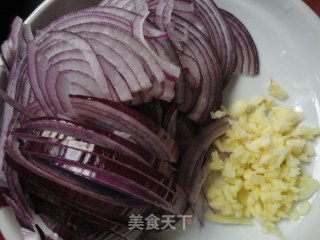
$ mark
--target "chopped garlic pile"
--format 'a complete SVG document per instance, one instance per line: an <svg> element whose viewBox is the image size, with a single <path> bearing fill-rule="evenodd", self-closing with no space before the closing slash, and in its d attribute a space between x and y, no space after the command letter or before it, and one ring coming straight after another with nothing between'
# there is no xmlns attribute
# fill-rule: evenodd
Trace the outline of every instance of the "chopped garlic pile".
<svg viewBox="0 0 320 240"><path fill-rule="evenodd" d="M226 134L213 143L216 150L212 152L210 166L212 170L207 179L205 185L206 193L210 207L205 214L207 219L221 223L248 224L253 217L259 221L265 231L280 235L276 225L278 221L284 218L298 219L302 215L309 211L310 205L307 201L318 188L320 184L301 168L302 164L308 162L310 157L315 154L314 150L309 141L320 133L320 129L297 125L303 120L303 115L289 108L275 105L272 100L265 98L259 98L252 101L246 100L240 100L230 107L229 111L223 110L230 116L231 128ZM220 159L219 152L225 152L230 153L226 159ZM297 207L298 202L302 203Z"/></svg>

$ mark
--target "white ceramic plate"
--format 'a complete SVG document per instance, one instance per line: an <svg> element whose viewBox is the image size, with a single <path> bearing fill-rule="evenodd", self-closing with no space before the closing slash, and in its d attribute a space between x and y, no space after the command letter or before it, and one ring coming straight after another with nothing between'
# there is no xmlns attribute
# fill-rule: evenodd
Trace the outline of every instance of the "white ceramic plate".
<svg viewBox="0 0 320 240"><path fill-rule="evenodd" d="M233 13L247 26L253 37L258 49L260 60L260 73L256 78L242 77L235 77L228 86L223 100L226 105L240 98L267 95L267 88L270 78L274 79L285 88L289 95L289 99L279 104L291 106L298 111L302 111L306 117L305 124L312 126L320 126L320 20L301 0L215 0L219 6ZM205 227L200 230L197 224L187 225L185 231L181 230L183 226L177 226L177 230L164 232L152 238L159 240L167 239L174 240L225 240L272 240L277 238L270 234L263 234L259 225L248 226L228 225L221 225L205 221ZM288 240L299 240L303 239L316 240L320 239L320 196L317 192L311 200L312 206L310 213L297 222L291 221L283 221L279 225L282 232ZM67 1L47 0L27 21L40 28L56 17L56 14L92 4L92 0L81 1L71 0ZM7 213L1 212L0 217L0 228L8 240L18 240L14 226ZM306 168L316 179L320 181L320 139L314 142L317 155Z"/></svg>

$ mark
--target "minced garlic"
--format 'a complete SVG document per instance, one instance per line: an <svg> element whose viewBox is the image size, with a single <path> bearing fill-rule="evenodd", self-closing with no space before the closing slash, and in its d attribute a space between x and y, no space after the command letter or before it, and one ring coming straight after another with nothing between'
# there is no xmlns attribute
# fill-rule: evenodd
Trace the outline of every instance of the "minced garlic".
<svg viewBox="0 0 320 240"><path fill-rule="evenodd" d="M289 108L275 105L273 101L267 98L259 98L254 100L240 100L230 107L230 111L224 110L230 117L231 127L226 134L213 142L215 151L211 152L211 161L210 166L212 170L205 183L205 191L211 208L204 214L208 220L223 223L249 224L252 217L259 221L266 232L271 232L280 235L276 223L282 219L287 218L296 219L310 211L310 205L307 201L319 187L319 182L311 177L308 173L302 170L301 165L314 155L315 151L309 141L320 133L320 128L298 126L303 119L303 115ZM218 152L225 152L230 153L226 159L220 159ZM295 206L301 201L300 208Z"/></svg>
<svg viewBox="0 0 320 240"><path fill-rule="evenodd" d="M270 84L268 88L268 91L270 95L280 100L284 100L288 98L288 94L280 87L280 85L273 80L271 78Z"/></svg>

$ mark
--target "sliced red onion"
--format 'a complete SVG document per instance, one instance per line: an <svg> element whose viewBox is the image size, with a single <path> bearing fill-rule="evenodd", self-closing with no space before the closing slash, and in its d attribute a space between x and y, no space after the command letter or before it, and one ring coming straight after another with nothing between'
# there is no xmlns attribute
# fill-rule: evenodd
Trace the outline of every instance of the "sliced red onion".
<svg viewBox="0 0 320 240"><path fill-rule="evenodd" d="M167 79L164 84L164 86L160 86L154 82L153 87L150 92L144 92L144 94L148 94L155 98L164 100L170 103L175 97L175 102L179 103L183 102L184 97L184 77L181 72L179 79L173 78L173 79L167 74ZM150 47L162 58L167 61L172 61L175 65L180 66L181 64L173 45L168 41L156 39L151 39L147 41ZM158 90L162 90L161 92Z"/></svg>
<svg viewBox="0 0 320 240"><path fill-rule="evenodd" d="M155 213L162 211L149 204L145 204L142 206L130 206L124 207L113 205L105 205L103 209L94 209L90 206L85 205L78 202L66 200L63 196L59 196L55 191L50 191L46 188L36 183L31 182L23 178L21 180L22 187L25 194L32 194L32 195L47 199L47 201L56 205L57 205L61 208L66 207L70 208L74 211L78 211L79 215L91 217L92 218L99 222L105 222L105 220L109 220L113 222L117 222L120 224L127 223L128 217L133 214L135 215L139 214L143 216L147 216L153 209Z"/></svg>
<svg viewBox="0 0 320 240"><path fill-rule="evenodd" d="M175 79L174 81L166 80L165 80L163 88L163 93L159 98L160 100L164 100L165 101L170 102L174 99L175 93Z"/></svg>
<svg viewBox="0 0 320 240"><path fill-rule="evenodd" d="M38 154L39 159L47 161L55 166L62 168L75 174L89 179L93 181L112 188L118 191L122 191L127 194L132 195L143 200L162 207L170 211L174 210L171 206L171 201L175 199L177 194L182 196L178 196L180 203L174 208L175 213L184 211L185 203L183 200L183 196L179 192L179 188L163 178L156 181L151 177L149 177L143 173L137 172L132 168L128 168L126 164L120 164L110 158L103 158L104 163L101 168L97 165L93 166L75 161L67 155L65 157L49 156L46 154ZM27 148L23 153L29 155L38 155L34 154ZM145 172L151 171L151 169L147 170L145 166ZM169 184L166 188L164 184ZM142 188L146 189L141 192ZM167 188L171 185L171 189ZM163 182L163 183L157 182L159 181Z"/></svg>
<svg viewBox="0 0 320 240"><path fill-rule="evenodd" d="M99 168L109 170L105 168L110 164L115 163L127 168L131 171L134 171L146 177L156 181L164 183L169 181L169 179L165 180L166 178L165 174L170 176L170 173L162 173L160 168L165 165L160 162L155 162L150 165L144 162L139 161L129 156L123 155L117 152L98 146L89 147L90 150L84 149L86 150L73 145L77 144L81 146L86 144L83 142L69 141L73 143L66 144L65 146L64 141L60 144L50 143L49 141L40 143L35 141L28 141L25 148L24 148L23 152L28 152L28 154L37 157L46 156L49 158L64 158L67 160L75 161L91 166Z"/></svg>
<svg viewBox="0 0 320 240"><path fill-rule="evenodd" d="M25 108L33 101L34 101L34 95L31 89L31 86L29 81L27 69L27 65L25 61L23 61L23 65L20 72L19 79L16 86L17 88L15 99L20 105L23 109L24 110L20 112L28 113L27 115L25 114L22 115L26 116L33 117L32 113L28 112L29 111Z"/></svg>
<svg viewBox="0 0 320 240"><path fill-rule="evenodd" d="M34 118L40 118L45 117L47 116L45 112L43 110L41 106L38 101L34 101L30 103L26 106L26 111L28 111L33 117ZM22 117L21 117L20 121L21 123L27 121L29 121Z"/></svg>
<svg viewBox="0 0 320 240"><path fill-rule="evenodd" d="M20 232L23 240L38 240L39 238L39 234L35 232L34 232L22 227L21 229L20 227Z"/></svg>
<svg viewBox="0 0 320 240"><path fill-rule="evenodd" d="M43 87L45 88L48 93L48 97L50 101L59 114L63 115L73 116L74 114L69 104L70 104L69 96L68 95L76 92L81 93L86 96L96 96L103 97L104 95L101 91L95 80L91 76L93 75L85 73L85 69L86 65L84 61L76 59L71 60L62 60L51 66L45 74L46 81ZM64 63L68 62L68 64Z"/></svg>
<svg viewBox="0 0 320 240"><path fill-rule="evenodd" d="M191 190L189 196L189 200L191 207L193 210L197 218L200 222L202 222L202 218L204 201L205 200L203 196L202 195L203 186L206 179L211 170L209 167L210 161L207 160L209 159L205 159L204 163L200 170L201 171L195 172L194 176L195 178L193 182L192 181ZM206 155L211 156L210 153ZM204 157L207 158L206 156Z"/></svg>
<svg viewBox="0 0 320 240"><path fill-rule="evenodd" d="M177 120L178 110L176 106L177 105L171 104L168 108L164 117L162 125L165 130L175 139L176 138L176 134Z"/></svg>
<svg viewBox="0 0 320 240"><path fill-rule="evenodd" d="M61 30L83 23L93 22L90 19L91 18L100 18L100 22L108 22L111 20L113 23L118 24L128 23L130 25L135 19L137 17L141 18L141 16L123 9L118 8L114 7L93 7L81 10L67 14L54 21L46 27L42 29L39 35L35 38L38 43L51 31ZM88 16L89 20L85 21ZM123 26L122 24L118 27Z"/></svg>
<svg viewBox="0 0 320 240"><path fill-rule="evenodd" d="M178 145L181 153L183 153L186 149L191 144L193 140L196 136L198 132L196 124L192 123L188 118L182 116L178 116L176 126L176 138L175 138Z"/></svg>
<svg viewBox="0 0 320 240"><path fill-rule="evenodd" d="M113 212L121 214L121 212L126 211L127 207L142 207L143 203L136 199L134 200L127 196L125 197L110 191L105 191L108 189L102 189L79 180L63 174L62 172L57 169L54 170L46 165L39 162L34 161L31 159L28 160L22 156L16 146L12 146L8 151L9 156L6 157L8 164L20 174L21 174L26 178L35 183L45 183L48 190L55 192L59 196L69 201L73 201L86 206L96 211L100 211L101 213L111 211L107 209L111 208Z"/></svg>
<svg viewBox="0 0 320 240"><path fill-rule="evenodd" d="M135 110L139 112L157 124L161 126L162 122L163 114L163 109L162 109L160 101L156 99L153 99L155 100L146 103L131 107Z"/></svg>
<svg viewBox="0 0 320 240"><path fill-rule="evenodd" d="M45 81L46 73L49 67L49 63L48 58L40 52L38 47L32 42L29 42L28 47L28 73L31 86L36 98L37 99L48 116L54 116L56 112L50 101L45 85ZM58 98L54 100L60 102ZM59 111L59 109L56 110Z"/></svg>
<svg viewBox="0 0 320 240"><path fill-rule="evenodd" d="M7 71L10 71L14 62L16 57L20 54L19 58L24 55L25 55L25 52L17 50L22 50L20 46L23 44L25 44L25 40L23 39L22 32L24 27L23 24L23 20L19 17L15 17L13 21L11 26L11 30L7 40L2 43L1 48L1 52L2 58L4 61L5 66Z"/></svg>
<svg viewBox="0 0 320 240"><path fill-rule="evenodd" d="M54 27L48 31L64 30L70 27L82 24L91 22L108 23L108 25L120 30L120 29L131 34L132 30L132 22L136 20L136 18L141 18L141 16L131 13L122 9L114 8L95 8L91 9L87 9L83 11L80 11L64 18L65 19L60 19L54 23Z"/></svg>
<svg viewBox="0 0 320 240"><path fill-rule="evenodd" d="M104 239L127 240L138 238L143 232L140 230L134 229L130 231L128 228L123 226L114 224L114 226L108 229L106 229L85 219L80 217L75 214L70 214L62 216L57 215L57 208L53 205L49 203L44 200L39 200L39 198L35 198L38 203L39 201L38 208L42 213L41 216L48 225L51 225L54 231L57 232L62 239L69 239L78 240L89 239L87 240Z"/></svg>
<svg viewBox="0 0 320 240"><path fill-rule="evenodd" d="M52 84L49 86L58 86L55 83L58 75L58 70L56 66L52 72L53 76L51 79L50 76L46 78L46 72L50 70L50 63L45 55L48 50L43 52L43 54L39 55L42 58L39 60L46 62L47 60L47 66L43 66L43 63L34 65L33 63L36 58L37 51L39 51L34 43L29 43L29 57L28 61L29 69L35 66L41 66L38 71L36 69L28 73L32 83L32 86L36 94L37 100L45 99L40 102L42 106L51 106L51 112L53 109L59 114L63 114L67 113L72 114L72 109L69 104L68 97L69 93L67 87L69 83L66 81L60 80L61 84L66 84L64 91L58 91L61 98L56 97L58 93L54 94L55 92L54 90L49 96L49 100L45 92L46 92L45 85ZM72 44L81 50L85 62L89 64L92 70L93 76L92 76L97 82L100 88L102 93L105 94L105 98L112 98L109 86L99 62L96 57L93 50L89 44L83 39L77 35L67 32L58 31L49 33L50 38L56 40L68 42L68 45ZM50 82L46 84L45 78ZM77 67L74 63L71 67ZM47 102L50 100L51 104ZM64 103L64 106L60 105ZM35 91L37 89L39 91Z"/></svg>
<svg viewBox="0 0 320 240"><path fill-rule="evenodd" d="M164 72L161 67L157 62L157 58L154 57L148 48L147 49L144 45L134 38L120 31L110 27L101 25L102 24L95 24L91 23L89 24L84 24L71 27L67 30L77 33L81 35L83 31L84 32L91 32L95 33L104 34L117 41L127 45L130 49L132 51L144 61L150 69L151 71L159 82L163 82L165 78Z"/></svg>
<svg viewBox="0 0 320 240"><path fill-rule="evenodd" d="M0 151L0 169L2 169L4 154L5 156L5 149L4 151L5 142L9 139L10 139L9 133L12 129L14 125L16 120L13 117L18 114L14 109L10 106L6 104L5 106L4 104L2 123L1 121L1 126ZM15 99L16 92L17 90L17 86L20 79L20 72L23 67L23 61L15 61L12 66L12 70L13 68L15 70L9 73L8 80L6 95L7 96L12 99Z"/></svg>
<svg viewBox="0 0 320 240"><path fill-rule="evenodd" d="M99 6L110 7L114 7L124 9L134 13L144 15L148 14L148 7L146 1L142 0L102 0Z"/></svg>
<svg viewBox="0 0 320 240"><path fill-rule="evenodd" d="M6 102L8 104L17 110L21 113L22 113L26 116L30 118L32 117L28 112L27 113L23 107L22 109L22 106L11 98L9 97L8 96L4 91L0 89L0 98Z"/></svg>
<svg viewBox="0 0 320 240"><path fill-rule="evenodd" d="M134 183L129 180L124 179L117 174L112 174L110 173L106 174L98 170L93 170L87 166L85 167L80 166L76 163L68 162L60 162L57 160L52 160L55 166L65 169L65 170L86 178L102 185L110 187L118 190L127 194L143 200L150 203L167 210L176 214L180 214L184 211L187 203L183 201L182 192L180 192L179 196L174 198L171 194L167 194L169 199L165 199L164 200L165 196L159 196L159 189L154 189L156 192L156 194L147 190L150 189L146 186L139 185L142 183ZM173 202L180 203L176 205L172 205ZM148 181L144 183L148 185Z"/></svg>
<svg viewBox="0 0 320 240"><path fill-rule="evenodd" d="M235 48L233 35L230 27L224 16L213 0L209 0L199 1L191 0L194 5L196 15L202 20L208 31L210 39L214 39L212 41L215 45L218 54L221 61L222 69L222 75L225 82L230 78L235 66L234 63L234 57L235 59L234 50Z"/></svg>
<svg viewBox="0 0 320 240"><path fill-rule="evenodd" d="M14 211L17 218L17 219L22 226L32 231L35 231L34 226L32 220L32 212L30 208L26 199L23 194L20 186L18 177L17 173L12 170L7 164L8 163L4 163L3 170L7 180L8 186L10 189L10 191L12 198L5 196L5 200L11 207Z"/></svg>
<svg viewBox="0 0 320 240"><path fill-rule="evenodd" d="M145 72L143 63L141 65L140 59L131 51L130 46L120 42L107 35L94 32L82 32L81 35L90 41L93 39L99 39L101 45L101 49L97 48L97 53L107 61L108 61L116 67L119 73L117 73L123 75L129 86L132 93L137 92L141 90L148 89L152 86L149 78ZM110 54L114 59L110 60Z"/></svg>
<svg viewBox="0 0 320 240"><path fill-rule="evenodd" d="M121 76L117 70L114 65L110 64L106 59L100 56L98 56L98 60L99 60L103 70L109 77L110 82L121 102L127 102L133 99L132 92L137 90L130 90L130 86L128 86L128 81ZM139 84L134 84L132 88L140 88Z"/></svg>
<svg viewBox="0 0 320 240"><path fill-rule="evenodd" d="M155 11L155 15L154 22L155 24L160 30L165 31L165 26L163 24L163 13L165 8L169 1L159 0L157 5L156 6L154 10Z"/></svg>
<svg viewBox="0 0 320 240"><path fill-rule="evenodd" d="M202 75L202 82L200 92L197 101L193 107L192 111L187 116L192 120L200 122L204 122L208 120L210 111L217 109L221 100L221 89L222 87L221 70L219 67L219 60L213 47L205 36L196 28L192 25L187 22L189 25L188 29L189 35L188 41L182 44L183 50L188 49L188 51L195 55L195 59L197 59L198 63L201 68L200 70ZM186 20L175 16L174 18L176 22L176 30L181 32Z"/></svg>
<svg viewBox="0 0 320 240"><path fill-rule="evenodd" d="M100 4L99 2L99 6L111 7L124 8L124 6L128 4L128 3L132 3L132 4L136 1L131 1L127 0L123 1L117 0L102 0Z"/></svg>
<svg viewBox="0 0 320 240"><path fill-rule="evenodd" d="M191 11L190 6L179 1L179 2L175 1L171 0L161 0L154 4L148 1L148 7L151 12L152 13L148 15L148 19L152 22L161 30L167 33L169 38L177 49L181 49L179 42L187 40L188 36L186 31L184 31L182 35L174 30L174 26L175 22L171 20L171 16L173 11L178 11L179 7L184 9L184 11ZM177 2L176 7L178 9L174 9L175 7L175 3Z"/></svg>
<svg viewBox="0 0 320 240"><path fill-rule="evenodd" d="M183 100L182 102L176 102L179 104L178 107L179 111L183 113L186 113L190 111L194 106L198 97L199 97L200 93L199 87L198 89L193 89L189 86L188 82L185 82L182 90L184 90L183 97L182 95L180 96L184 99ZM187 96L189 97L186 97Z"/></svg>
<svg viewBox="0 0 320 240"><path fill-rule="evenodd" d="M94 215L90 212L84 209L82 209L70 203L58 198L52 194L47 196L42 195L36 190L37 186L35 186L31 183L25 182L27 183L23 183L23 189L30 199L34 207L36 212L42 215L46 213L46 212L43 206L51 205L51 209L60 220L68 220L63 218L65 217L68 218L73 215L77 216L81 219L85 219L89 222L97 225L101 227L106 228L106 230L110 230L117 225L124 227L125 225L127 228L127 217L123 216L123 218L117 220L109 218L103 218L98 215Z"/></svg>
<svg viewBox="0 0 320 240"><path fill-rule="evenodd" d="M226 10L221 10L228 22L231 28L236 42L236 46L237 66L234 72L247 75L254 75L258 74L259 70L259 62L257 50L254 42L250 34L247 29L242 22L229 12L225 11Z"/></svg>
<svg viewBox="0 0 320 240"><path fill-rule="evenodd" d="M52 157L56 156L70 158L71 154L75 161L80 161L90 165L96 166L101 165L103 168L104 158L109 158L121 164L127 164L135 169L144 169L148 172L153 172L148 175L161 181L164 176L169 177L172 175L172 167L167 163L158 159L148 159L148 162L139 160L132 157L113 150L86 142L83 139L79 140L73 137L62 134L50 133L46 132L45 134L52 137L46 137L42 136L37 137L29 134L18 132L14 132L12 136L22 139L27 140L27 150L32 152L33 156L37 154L48 154Z"/></svg>
<svg viewBox="0 0 320 240"><path fill-rule="evenodd" d="M151 40L154 39L161 41L163 40L167 40L169 39L168 34L155 28L153 27L155 26L149 27L152 25L147 22L145 22L143 32L145 38L147 42L151 39Z"/></svg>
<svg viewBox="0 0 320 240"><path fill-rule="evenodd" d="M61 68L57 79L62 78L66 81L70 82L72 86L70 87L78 85L80 89L81 88L86 92L82 95L88 96L91 96L102 97L103 95L95 81L90 75L86 74L79 70L72 70L70 69L61 71ZM70 90L70 94L74 94L74 92L71 87L71 89ZM49 76L50 74L48 70L48 72L48 78L50 78ZM63 64L64 60L63 62L59 62L59 64ZM75 79L77 79L76 83Z"/></svg>
<svg viewBox="0 0 320 240"><path fill-rule="evenodd" d="M102 64L105 74L110 77L113 86L115 86L122 81L112 80L115 76L119 75L119 76L123 75L126 89L129 85L129 90L133 93L139 92L139 91L151 88L152 86L151 82L144 72L142 65L139 64L139 62L131 52L127 50L126 55L122 54L120 57L119 53L114 51L111 47L115 47L104 45L103 43L96 40L93 40L94 34L91 34L92 38L87 40L95 48L97 53L102 53L99 57L100 63L103 58ZM109 68L104 66L103 63L106 63L114 68L114 72L110 72ZM122 50L118 50L123 53L126 51L126 46L122 46ZM118 86L119 90L119 94L122 92L123 86ZM128 64L132 65L132 67L128 67ZM87 37L90 35L88 33Z"/></svg>
<svg viewBox="0 0 320 240"><path fill-rule="evenodd" d="M103 126L119 130L127 133L131 135L131 139L136 142L156 156L163 160L168 161L175 162L177 159L178 150L172 137L162 129L151 121L143 116L120 103L116 103L109 101L102 101L98 99L92 99L76 97L72 97L72 102L73 106L79 117L78 121L90 122L103 129ZM130 124L127 124L129 120Z"/></svg>
<svg viewBox="0 0 320 240"><path fill-rule="evenodd" d="M73 15L80 15L88 12L94 14L95 11L99 11L109 15L108 16L116 16L129 21L133 25L132 30L133 36L135 36L143 45L147 46L146 42L143 35L143 24L145 20L146 15L138 15L127 11L123 9L108 7L109 8L98 7L94 8L77 12ZM70 19L75 19L72 14L69 14L59 19L53 23L43 30L42 35L43 37L49 32L55 29L60 29L58 30L67 29L81 25L90 22L84 18L84 22L74 22L73 24L68 25L67 24L65 28L62 23ZM180 73L179 68L168 62L164 61L151 51L152 55L156 58L156 60L167 74L174 77L178 77ZM104 21L98 21L101 23L105 22L106 23L108 22L108 18L106 17ZM120 30L120 26L117 26L117 28L113 28ZM59 23L63 26L59 28ZM116 39L121 40L121 37ZM78 21L78 17L76 20Z"/></svg>
<svg viewBox="0 0 320 240"><path fill-rule="evenodd" d="M229 127L229 122L228 118L224 118L216 120L200 131L200 132L193 141L185 153L182 159L181 165L179 170L178 183L182 186L184 190L190 193L192 181L195 179L195 174L200 170L203 163L204 154L205 154L210 146L214 140L224 134Z"/></svg>
<svg viewBox="0 0 320 240"><path fill-rule="evenodd" d="M183 53L182 53L178 55L178 56L184 71L185 77L188 82L190 87L194 89L194 88L198 88L200 86L202 78L199 65L195 59L193 57Z"/></svg>
<svg viewBox="0 0 320 240"><path fill-rule="evenodd" d="M174 11L193 13L194 11L194 5L192 3L188 3L188 2L181 0L183 1L179 0L176 0L173 2L174 6Z"/></svg>
<svg viewBox="0 0 320 240"><path fill-rule="evenodd" d="M58 119L34 119L33 121L23 124L21 129L15 132L21 132L23 134L18 134L20 138L25 137L29 138L33 136L37 136L37 132L32 132L32 130L43 130L45 131L43 133L40 131L38 134L44 134L50 134L50 131L82 139L88 142L95 144L121 152L127 155L132 156L142 161L146 161L147 162L153 159L149 152L148 152L143 148L128 140L118 136L112 133L97 129L92 126L89 127L83 124L76 123L69 121ZM27 135L22 135L25 133Z"/></svg>

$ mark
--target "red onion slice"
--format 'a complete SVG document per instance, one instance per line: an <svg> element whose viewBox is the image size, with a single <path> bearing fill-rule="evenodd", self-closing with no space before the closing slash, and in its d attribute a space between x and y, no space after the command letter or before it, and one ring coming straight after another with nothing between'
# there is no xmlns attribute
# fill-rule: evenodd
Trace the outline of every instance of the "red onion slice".
<svg viewBox="0 0 320 240"><path fill-rule="evenodd" d="M232 30L236 43L237 65L235 72L247 75L254 75L258 74L259 70L259 62L257 50L254 42L249 32L242 22L233 15L225 10L221 10L228 22Z"/></svg>
<svg viewBox="0 0 320 240"><path fill-rule="evenodd" d="M173 196L175 196L177 192L181 191L174 183L163 175L156 171L146 165L141 165L144 172L142 172L136 168L139 164L135 166L129 161L123 162L116 161L106 156L94 157L94 153L88 155L81 151L74 149L70 151L72 155L68 154L68 148L52 147L50 145L30 143L22 150L22 153L30 157L48 162L60 167L65 168L66 164L71 167L67 169L72 172L76 169L84 169L80 172L76 171L75 174L85 175L87 177L102 184L111 184L113 187L113 181L110 182L105 175L113 175L118 176L118 181L123 178L123 180L128 179L131 183L135 182L140 186L147 186L155 194L169 199ZM145 199L145 195L139 195L136 197ZM134 191L134 185L133 188L128 188L127 191ZM85 160L88 156L92 156L89 161ZM80 161L83 157L85 161ZM119 188L115 188L116 190L120 190ZM90 175L86 174L90 172Z"/></svg>
<svg viewBox="0 0 320 240"><path fill-rule="evenodd" d="M14 63L14 61L20 60L25 57L27 53L26 48L26 43L32 39L33 39L33 35L31 31L30 25L26 24L24 24L22 19L19 17L15 17L11 25L11 30L7 40L4 41L1 45L1 59L3 62L8 75L11 70Z"/></svg>
<svg viewBox="0 0 320 240"><path fill-rule="evenodd" d="M164 72L161 67L157 62L157 60L152 54L149 49L144 46L144 45L134 38L116 29L105 26L101 24L93 23L88 24L84 24L71 27L68 30L81 35L81 32L90 32L104 34L115 40L124 44L128 47L147 64L151 71L159 82L163 82L165 78Z"/></svg>
<svg viewBox="0 0 320 240"><path fill-rule="evenodd" d="M146 15L148 14L148 7L146 1L142 0L102 0L99 6L110 7L114 7L124 9L137 14Z"/></svg>
<svg viewBox="0 0 320 240"><path fill-rule="evenodd" d="M105 206L111 206L115 209L118 209L122 211L127 207L137 207L142 206L140 201L134 200L128 197L122 198L116 195L114 195L103 193L102 189L98 189L93 187L88 188L88 185L85 185L83 181L80 182L74 179L64 175L56 171L52 171L52 169L42 164L23 157L17 148L17 144L13 142L14 145L8 148L8 155L6 157L8 165L28 179L33 182L41 182L46 183L47 189L50 191L54 191L57 195L69 200L70 201L77 201L79 204L83 204L93 209L103 212L105 211ZM117 198L117 200L113 199Z"/></svg>
<svg viewBox="0 0 320 240"><path fill-rule="evenodd" d="M200 169L203 164L204 153L205 154L212 143L212 141L225 133L229 126L228 118L223 118L214 121L206 127L198 134L184 154L180 169L179 170L178 183L182 186L184 190L188 192L191 190L190 188L195 176Z"/></svg>
<svg viewBox="0 0 320 240"><path fill-rule="evenodd" d="M73 137L62 134L43 132L41 136L40 136L20 130L13 133L13 136L26 141L27 147L31 149L33 155L40 154L46 154L52 157L56 156L63 157L66 155L74 157L74 161L78 161L95 166L104 166L103 158L109 158L121 164L127 164L127 166L139 171L139 169L147 169L146 172L151 172L149 175L153 178L161 182L164 176L169 177L173 174L171 165L158 159L148 159L148 162L139 160L132 157L107 148L103 147L87 142L82 139L77 139ZM42 136L47 135L51 137Z"/></svg>
<svg viewBox="0 0 320 240"><path fill-rule="evenodd" d="M100 87L102 92L105 94L107 99L110 94L110 91L107 82L100 65L92 48L88 43L87 41L86 41L78 35L65 31L56 31L54 32L50 32L50 38L59 40L67 42L75 47L81 51L86 61L91 67L93 74L94 80L95 78L97 82Z"/></svg>
<svg viewBox="0 0 320 240"><path fill-rule="evenodd" d="M45 82L43 74L44 75L48 67L48 59L47 59L42 55L38 56L37 52L39 50L37 46L31 42L29 42L28 47L28 61L27 59L28 67L28 74L31 86L36 98L39 102L45 113L49 116L54 116L54 113L52 107L48 105L50 104L46 93L41 91L41 87L39 84L38 78L38 74L42 73L41 78L43 84ZM41 62L41 64L37 66L37 62ZM44 87L43 90L45 90Z"/></svg>
<svg viewBox="0 0 320 240"><path fill-rule="evenodd" d="M56 203L49 202L47 198L33 195L35 194L29 194L32 202L34 206L36 212L38 212L48 224L53 225L53 230L59 234L59 237L63 237L65 239L101 239L101 237L106 238L108 237L114 239L127 239L125 235L141 235L142 231L137 229L129 230L127 226L122 223L113 222L106 219L97 218L93 215L80 212L76 209L65 205L60 206ZM52 222L57 221L55 224ZM81 230L78 229L82 226ZM64 226L62 229L62 225Z"/></svg>
<svg viewBox="0 0 320 240"><path fill-rule="evenodd" d="M162 193L160 191L152 186L148 185L148 182L144 182L149 186L140 185L143 183L134 183L130 180L124 178L118 174L115 174L110 172L107 174L97 169L94 170L88 166L84 167L74 162L68 162L61 160L55 159L57 160L50 160L54 165L67 171L86 178L102 185L107 186L116 190L137 198L153 204L169 211L176 214L180 214L184 212L186 206L186 202L184 202L182 192L178 193L178 197L172 198L174 197L170 194L163 196L158 196ZM152 192L151 189L155 190L157 192Z"/></svg>
<svg viewBox="0 0 320 240"><path fill-rule="evenodd" d="M9 105L7 104L5 105L4 105L2 122L1 123L1 128L0 149L0 169L2 169L3 161L3 160L5 153L4 147L6 142L10 137L9 132L13 129L15 122L16 124L16 118L21 114ZM19 81L21 81L20 76L20 71L23 69L24 65L24 61L23 59L20 61L15 61L12 66L12 70L14 70L15 71L11 71L8 77L8 82L7 87L6 94L9 98L14 99L18 89L17 88Z"/></svg>
<svg viewBox="0 0 320 240"><path fill-rule="evenodd" d="M148 162L154 158L143 148L130 141L116 135L112 133L104 131L100 129L96 129L91 126L89 127L83 124L76 123L69 121L58 119L35 119L30 122L26 122L22 124L21 128L17 132L22 133L18 136L23 137L24 135L22 134L26 133L25 137L30 137L30 130L33 135L42 134L41 132L32 132L32 130L47 130L44 134L50 134L50 130L52 132L66 134L66 135L82 139L88 142L99 145L103 147L110 148L141 160Z"/></svg>
<svg viewBox="0 0 320 240"><path fill-rule="evenodd" d="M189 37L186 42L181 44L184 52L186 50L192 54L198 62L202 76L202 81L199 95L196 100L192 109L188 109L189 112L188 117L192 120L203 123L209 119L209 114L213 109L217 109L220 104L221 98L221 92L222 84L221 71L218 57L213 47L205 36L195 27L190 23L183 19L175 16L174 18L176 22L176 30L181 32L184 27L185 23L187 23L189 27L188 26Z"/></svg>
<svg viewBox="0 0 320 240"><path fill-rule="evenodd" d="M167 161L176 162L178 151L174 141L169 134L148 119L120 103L116 103L109 101L104 101L97 99L92 99L76 97L72 97L72 102L73 106L79 117L78 121L90 122L103 129L103 126L116 129L130 134L130 138L136 142L156 156L163 160ZM90 116L89 118L85 116Z"/></svg>

